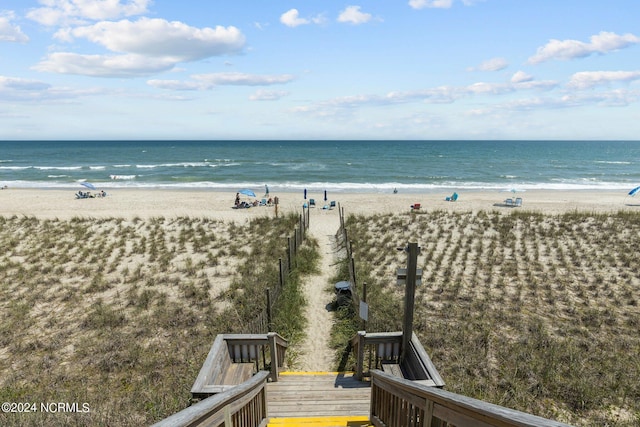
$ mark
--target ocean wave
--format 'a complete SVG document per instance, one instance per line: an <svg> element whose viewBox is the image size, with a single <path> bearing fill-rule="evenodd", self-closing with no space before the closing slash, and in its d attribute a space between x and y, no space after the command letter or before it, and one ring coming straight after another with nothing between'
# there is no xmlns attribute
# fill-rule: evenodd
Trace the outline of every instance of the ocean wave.
<svg viewBox="0 0 640 427"><path fill-rule="evenodd" d="M137 164L135 168L144 169L169 168L182 167L187 168L209 167L213 165L208 162L181 162L177 163L172 163L150 164ZM225 167L229 164L224 164Z"/></svg>
<svg viewBox="0 0 640 427"><path fill-rule="evenodd" d="M593 162L595 163L606 164L612 164L629 165L634 164L630 161L607 161L597 160Z"/></svg>
<svg viewBox="0 0 640 427"><path fill-rule="evenodd" d="M82 170L82 166L33 166L33 169L46 171L47 170L67 170L69 171Z"/></svg>
<svg viewBox="0 0 640 427"><path fill-rule="evenodd" d="M452 182L433 184L388 182L384 183L324 182L274 182L268 183L271 193L284 192L302 192L306 189L311 194L316 193L321 195L324 191L342 193L392 193L394 189L404 193L428 193L458 191L503 191L513 187L522 190L550 190L569 191L592 190L617 190L626 191L637 184L614 182L566 182L526 183L498 183L450 181ZM185 182L152 182L135 180L139 175L110 175L110 181L90 180L93 184L102 188L145 189L184 189L222 191L236 191L243 188L253 189L257 194L264 190L264 183L250 182L246 181L220 183L207 181ZM49 188L64 189L77 188L77 181L61 181L68 177L61 176L49 181L0 180L1 184L14 188Z"/></svg>
<svg viewBox="0 0 640 427"><path fill-rule="evenodd" d="M29 166L0 166L0 170L4 170L17 171L31 169L31 167Z"/></svg>

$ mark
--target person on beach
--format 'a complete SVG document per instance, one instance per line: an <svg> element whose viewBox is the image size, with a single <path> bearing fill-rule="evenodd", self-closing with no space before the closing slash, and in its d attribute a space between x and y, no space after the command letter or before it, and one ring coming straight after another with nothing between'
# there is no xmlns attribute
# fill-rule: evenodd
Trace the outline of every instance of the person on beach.
<svg viewBox="0 0 640 427"><path fill-rule="evenodd" d="M240 198L239 193L236 193L235 202L235 206L238 206L240 203Z"/></svg>
<svg viewBox="0 0 640 427"><path fill-rule="evenodd" d="M264 197L268 197L269 195L269 189L267 184L265 184L265 193Z"/></svg>

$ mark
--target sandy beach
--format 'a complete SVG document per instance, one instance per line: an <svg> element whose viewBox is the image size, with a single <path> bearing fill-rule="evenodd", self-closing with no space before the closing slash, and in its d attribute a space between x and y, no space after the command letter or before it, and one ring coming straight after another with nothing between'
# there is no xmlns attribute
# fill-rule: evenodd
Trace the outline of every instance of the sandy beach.
<svg viewBox="0 0 640 427"><path fill-rule="evenodd" d="M247 209L232 209L235 194L231 192L192 191L188 190L126 189L107 190L108 194L105 198L76 199L73 190L8 189L0 190L0 215L8 216L17 215L64 219L75 217L138 217L142 218L187 216L194 217L212 217L223 220L239 221L258 216L275 214L274 207L259 207ZM323 195L310 193L308 198L315 198L317 211L323 211L322 206L333 200L344 208L346 214L381 214L407 212L414 203L421 203L421 210L444 210L461 211L502 210L509 213L512 209L503 205L504 199L519 197L523 199L523 209L546 213L558 213L577 210L592 212L602 212L640 209L640 199L630 197L623 191L554 191L547 190L516 193L489 191L460 191L457 202L445 202L446 194L437 192L424 194L417 193L395 194L373 193L331 193L327 202L323 201ZM301 212L305 201L301 193L272 193L271 197L279 196L279 212ZM256 199L243 197L243 200L252 201Z"/></svg>

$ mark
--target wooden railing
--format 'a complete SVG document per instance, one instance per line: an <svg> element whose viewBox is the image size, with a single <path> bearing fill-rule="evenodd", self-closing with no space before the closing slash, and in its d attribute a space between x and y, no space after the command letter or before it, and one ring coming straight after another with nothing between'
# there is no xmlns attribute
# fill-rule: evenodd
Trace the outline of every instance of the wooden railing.
<svg viewBox="0 0 640 427"><path fill-rule="evenodd" d="M374 369L383 369L384 364L396 364L406 374L405 378L415 381L420 381L430 386L443 387L444 383L435 366L417 337L413 334L403 360L401 360L402 350L402 332L368 333L360 330L357 335L352 339L351 344L357 359L356 370L356 377L360 379Z"/></svg>
<svg viewBox="0 0 640 427"><path fill-rule="evenodd" d="M278 380L279 370L284 364L286 350L288 346L287 341L275 332L264 334L222 334L217 336L199 373L191 389L193 399L201 399L217 393L221 393L237 385L247 378L241 371L236 375L229 375L229 370L243 371L248 367L252 372L265 370L270 372L269 378L272 382Z"/></svg>
<svg viewBox="0 0 640 427"><path fill-rule="evenodd" d="M427 386L407 380L395 377L378 370L371 370L371 395L370 422L377 427L387 426L392 427L437 427L444 426L467 427L487 427L491 426L502 427L569 427L568 425L453 393L437 388Z"/></svg>
<svg viewBox="0 0 640 427"><path fill-rule="evenodd" d="M242 384L227 391L207 398L155 424L154 427L183 427L202 426L217 427L221 426L246 427L255 427L263 425L267 417L266 384L270 373L266 371L261 371Z"/></svg>

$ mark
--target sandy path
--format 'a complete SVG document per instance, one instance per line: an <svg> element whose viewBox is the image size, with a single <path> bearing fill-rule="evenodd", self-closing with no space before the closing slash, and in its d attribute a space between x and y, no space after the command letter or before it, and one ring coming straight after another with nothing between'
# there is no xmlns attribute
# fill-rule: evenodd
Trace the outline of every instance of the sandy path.
<svg viewBox="0 0 640 427"><path fill-rule="evenodd" d="M319 263L320 273L305 278L304 291L307 298L307 315L308 323L305 340L302 344L300 371L333 371L333 353L329 347L330 333L333 321L333 314L327 309L327 305L332 301L333 295L328 288L331 277L334 273L335 255L335 236L340 224L337 210L324 210L320 208L311 209L309 235L317 239L321 257Z"/></svg>

